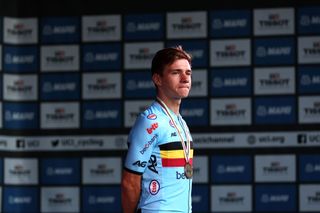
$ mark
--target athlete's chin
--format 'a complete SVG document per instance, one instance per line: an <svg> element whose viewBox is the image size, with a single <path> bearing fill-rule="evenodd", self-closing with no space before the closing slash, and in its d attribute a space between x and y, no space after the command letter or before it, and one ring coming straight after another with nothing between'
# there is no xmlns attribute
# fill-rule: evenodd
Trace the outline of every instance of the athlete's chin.
<svg viewBox="0 0 320 213"><path fill-rule="evenodd" d="M185 93L180 94L180 98L185 98L189 96L189 92Z"/></svg>

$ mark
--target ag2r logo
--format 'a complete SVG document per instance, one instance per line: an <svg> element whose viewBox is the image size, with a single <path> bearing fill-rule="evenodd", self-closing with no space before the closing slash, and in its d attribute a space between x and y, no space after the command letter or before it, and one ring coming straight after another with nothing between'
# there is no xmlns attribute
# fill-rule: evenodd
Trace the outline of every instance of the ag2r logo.
<svg viewBox="0 0 320 213"><path fill-rule="evenodd" d="M145 167L146 167L147 162L146 161L142 161L142 163L139 159L138 161L134 162L132 165L144 168Z"/></svg>

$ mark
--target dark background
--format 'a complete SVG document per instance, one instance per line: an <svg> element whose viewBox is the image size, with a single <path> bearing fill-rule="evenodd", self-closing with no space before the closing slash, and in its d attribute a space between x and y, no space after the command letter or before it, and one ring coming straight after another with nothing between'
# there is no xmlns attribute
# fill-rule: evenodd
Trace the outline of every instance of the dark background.
<svg viewBox="0 0 320 213"><path fill-rule="evenodd" d="M93 14L119 13L134 12L149 12L183 10L197 10L223 8L227 9L267 7L277 7L313 5L320 5L320 1L316 0L252 0L254 1L246 0L228 0L194 1L190 0L182 1L177 1L173 0L169 1L155 1L149 0L125 1L91 0L55 0L51 1L45 0L0 0L0 14L6 16L24 17L31 16L57 16L61 15L66 16Z"/></svg>

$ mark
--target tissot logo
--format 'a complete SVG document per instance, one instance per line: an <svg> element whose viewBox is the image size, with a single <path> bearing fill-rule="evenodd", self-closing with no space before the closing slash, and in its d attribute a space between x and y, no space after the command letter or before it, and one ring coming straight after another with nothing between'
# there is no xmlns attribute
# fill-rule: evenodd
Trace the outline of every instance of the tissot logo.
<svg viewBox="0 0 320 213"><path fill-rule="evenodd" d="M281 166L281 163L279 162L274 161L276 162L271 162L271 165L267 167L265 167L263 168L263 172L268 175L270 173L287 173L287 169L289 169L285 166Z"/></svg>
<svg viewBox="0 0 320 213"><path fill-rule="evenodd" d="M137 43L139 42L135 43L126 43L124 47L125 59L125 69L146 69L150 66L152 57L153 57L157 50L162 48L164 46L163 42L143 42Z"/></svg>
<svg viewBox="0 0 320 213"><path fill-rule="evenodd" d="M116 85L114 84L110 84L106 78L98 78L94 84L88 84L87 86L89 91L93 91L108 90L114 90Z"/></svg>
<svg viewBox="0 0 320 213"><path fill-rule="evenodd" d="M288 20L286 19L281 19L279 14L271 14L269 15L267 20L262 20L259 22L261 26L261 27L270 26L284 26L288 25Z"/></svg>
<svg viewBox="0 0 320 213"><path fill-rule="evenodd" d="M3 93L4 99L9 100L36 100L37 98L37 76L35 75L19 75L7 74L3 76L4 83L3 87L4 87Z"/></svg>
<svg viewBox="0 0 320 213"><path fill-rule="evenodd" d="M244 53L246 53L242 50L237 50L237 46L235 45L227 45L223 51L217 51L215 52L217 59L222 58L240 58L244 57Z"/></svg>
<svg viewBox="0 0 320 213"><path fill-rule="evenodd" d="M290 67L280 67L278 68L257 68L254 70L255 76L255 85L254 83L255 89L255 94L292 94L294 93L295 85L294 69Z"/></svg>
<svg viewBox="0 0 320 213"><path fill-rule="evenodd" d="M215 206L215 208L211 207L211 212L214 209L220 212L221 211L235 212L236 211L251 211L251 188L248 186L236 186L228 185L226 186L212 186L211 189L211 204Z"/></svg>
<svg viewBox="0 0 320 213"><path fill-rule="evenodd" d="M318 36L311 36L307 37L299 37L298 40L298 52L299 50L298 59L299 63L307 63L305 64L312 63L317 63L315 62L319 61L320 55L320 37Z"/></svg>
<svg viewBox="0 0 320 213"><path fill-rule="evenodd" d="M296 177L295 172L295 156L291 155L280 155L278 156L274 155L264 156L260 155L262 156L255 156L255 165L256 169L255 174L256 181L260 182L264 181L265 182L290 181L295 181Z"/></svg>
<svg viewBox="0 0 320 213"><path fill-rule="evenodd" d="M119 98L121 95L121 77L120 73L84 73L83 76L82 88L83 92L83 97L86 99L107 98Z"/></svg>
<svg viewBox="0 0 320 213"><path fill-rule="evenodd" d="M274 35L285 34L292 34L294 31L294 12L293 8L273 8L271 9L255 9L254 12L254 34L257 35L269 35L276 34Z"/></svg>
<svg viewBox="0 0 320 213"><path fill-rule="evenodd" d="M206 13L202 11L199 12L196 11L192 12L176 12L168 13L167 16L167 34L168 38L202 38L206 36L207 32L206 33L207 24Z"/></svg>
<svg viewBox="0 0 320 213"><path fill-rule="evenodd" d="M320 42L318 41L316 41L312 43L312 47L310 48L304 48L304 52L306 55L319 54L318 51L320 47Z"/></svg>
<svg viewBox="0 0 320 213"><path fill-rule="evenodd" d="M13 159L9 158L11 159L5 159L4 163L5 167L4 178L4 182L7 184L25 184L30 185L39 183L38 182L38 161L35 159L27 159L17 158Z"/></svg>
<svg viewBox="0 0 320 213"><path fill-rule="evenodd" d="M226 39L224 40L212 40L210 43L210 48L211 52L210 57L210 64L215 67L218 66L230 66L245 65L249 65L251 62L250 52L251 53L250 47L250 43L248 39Z"/></svg>
<svg viewBox="0 0 320 213"><path fill-rule="evenodd" d="M83 16L82 19L82 40L85 41L115 41L120 40L121 36L121 29L120 25L121 19L120 15L101 15L97 16Z"/></svg>
<svg viewBox="0 0 320 213"><path fill-rule="evenodd" d="M42 103L41 108L42 109L41 113L41 127L44 128L70 128L79 126L79 108L78 103L55 103L57 104Z"/></svg>
<svg viewBox="0 0 320 213"><path fill-rule="evenodd" d="M53 212L51 211L60 212L78 212L79 210L79 198L76 196L72 196L75 194L79 193L79 188L77 187L43 187L42 189L41 187L42 200L41 211L44 212Z"/></svg>
<svg viewBox="0 0 320 213"><path fill-rule="evenodd" d="M115 26L108 26L108 22L104 20L101 20L96 22L95 26L90 26L87 28L88 30L89 35L91 33L114 33L116 28Z"/></svg>
<svg viewBox="0 0 320 213"><path fill-rule="evenodd" d="M113 168L109 168L106 164L98 164L96 168L92 168L90 171L91 174L94 175L106 175L114 173L114 169Z"/></svg>
<svg viewBox="0 0 320 213"><path fill-rule="evenodd" d="M36 43L38 39L37 24L38 19L34 18L18 18L4 17L3 22L3 26L4 30L3 31L4 35L3 39L5 43L20 44L27 44Z"/></svg>
<svg viewBox="0 0 320 213"><path fill-rule="evenodd" d="M103 184L108 183L115 184L119 184L121 179L121 159L118 157L107 157L105 158L87 158L83 159L82 170L83 171L82 176L82 180L84 184ZM143 167L144 163L140 161L140 165L138 162L136 163Z"/></svg>
<svg viewBox="0 0 320 213"><path fill-rule="evenodd" d="M272 73L269 75L269 79L261 79L260 82L262 86L267 85L288 85L289 80L287 79L282 79L280 78L280 74L278 73Z"/></svg>
<svg viewBox="0 0 320 213"><path fill-rule="evenodd" d="M65 52L66 51L60 50L62 51L55 51L53 56L51 57L47 57L47 63L69 63L73 61L74 59L74 57L72 56L67 56Z"/></svg>
<svg viewBox="0 0 320 213"><path fill-rule="evenodd" d="M19 24L15 24L12 29L7 29L7 33L12 35L16 35L23 36L31 35L32 31L32 29L28 29L27 26L26 26L22 23L17 23Z"/></svg>
<svg viewBox="0 0 320 213"><path fill-rule="evenodd" d="M183 17L180 19L180 23L174 24L172 24L173 30L196 30L200 29L201 25L201 23L198 23L194 22L193 18L191 17Z"/></svg>
<svg viewBox="0 0 320 213"><path fill-rule="evenodd" d="M299 122L302 123L318 123L320 116L320 96L315 96L305 97L301 96L300 98L299 96Z"/></svg>
<svg viewBox="0 0 320 213"><path fill-rule="evenodd" d="M225 124L232 125L245 124L249 124L251 121L250 112L251 114L250 101L252 100L245 98L233 98L235 99L229 98L231 99L211 99L211 124L214 125L227 125Z"/></svg>
<svg viewBox="0 0 320 213"><path fill-rule="evenodd" d="M143 60L141 61L148 60L149 60L153 58L154 54L150 52L150 49L148 48L140 48L136 54L131 54L129 55L129 59L134 63L140 63L137 61Z"/></svg>
<svg viewBox="0 0 320 213"><path fill-rule="evenodd" d="M71 71L75 71L79 69L79 46L77 45L54 45L50 46L46 45L41 47L41 69L44 71L64 71L66 70Z"/></svg>
<svg viewBox="0 0 320 213"><path fill-rule="evenodd" d="M299 210L305 212L317 212L319 208L318 208L320 204L320 188L319 184L301 184L299 187L300 194L299 198L300 206L299 204L300 208Z"/></svg>

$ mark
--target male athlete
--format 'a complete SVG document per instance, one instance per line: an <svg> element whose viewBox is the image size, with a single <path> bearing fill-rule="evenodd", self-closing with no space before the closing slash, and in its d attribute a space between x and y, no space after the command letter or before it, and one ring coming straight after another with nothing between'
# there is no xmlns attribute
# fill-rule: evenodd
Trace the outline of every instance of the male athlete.
<svg viewBox="0 0 320 213"><path fill-rule="evenodd" d="M193 156L193 147L192 138L186 123L181 116L179 112L182 99L187 97L191 88L191 56L183 50L181 46L176 47L165 48L157 52L152 61L152 80L155 85L157 96L155 101L143 112L138 117L130 132L128 139L128 151L125 160L121 183L122 197L122 208L124 213L132 213L136 212L147 213L167 213L171 212L192 213L191 201L191 197L193 168L192 164Z"/></svg>

